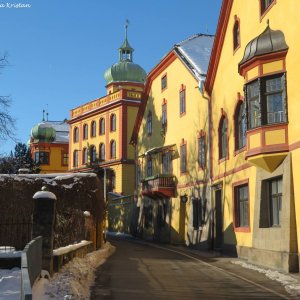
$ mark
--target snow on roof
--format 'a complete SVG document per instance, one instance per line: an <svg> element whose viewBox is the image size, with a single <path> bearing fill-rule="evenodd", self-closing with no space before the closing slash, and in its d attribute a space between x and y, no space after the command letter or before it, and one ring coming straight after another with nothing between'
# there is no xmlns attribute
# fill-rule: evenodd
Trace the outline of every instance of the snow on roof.
<svg viewBox="0 0 300 300"><path fill-rule="evenodd" d="M185 40L179 43L174 46L175 51L179 52L180 56L195 75L197 78L201 79L205 75L207 71L214 40L214 36L205 34L197 34L192 36Z"/></svg>
<svg viewBox="0 0 300 300"><path fill-rule="evenodd" d="M63 121L43 121L39 124L43 125L47 125L50 126L55 129L56 133L55 139L54 143L68 143L69 141L69 124Z"/></svg>

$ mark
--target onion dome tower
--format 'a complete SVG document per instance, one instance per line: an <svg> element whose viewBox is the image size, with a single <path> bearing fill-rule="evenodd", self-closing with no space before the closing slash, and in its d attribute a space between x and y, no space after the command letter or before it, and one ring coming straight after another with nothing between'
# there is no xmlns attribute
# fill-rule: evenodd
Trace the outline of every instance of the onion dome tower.
<svg viewBox="0 0 300 300"><path fill-rule="evenodd" d="M104 75L105 81L106 79L108 93L114 92L121 83L130 85L130 83L134 83L135 85L144 87L146 80L147 75L145 71L142 67L137 64L133 63L133 53L134 49L130 45L128 41L127 35L128 21L125 26L125 39L123 43L119 49L119 61L106 70Z"/></svg>
<svg viewBox="0 0 300 300"><path fill-rule="evenodd" d="M41 142L50 143L54 141L56 136L56 131L49 123L41 122L34 126L31 131L31 138L35 141Z"/></svg>

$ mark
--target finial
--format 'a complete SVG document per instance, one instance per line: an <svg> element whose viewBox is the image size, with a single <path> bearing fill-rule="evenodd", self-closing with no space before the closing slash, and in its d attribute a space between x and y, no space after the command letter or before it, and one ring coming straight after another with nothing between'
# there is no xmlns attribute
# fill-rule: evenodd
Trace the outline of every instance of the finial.
<svg viewBox="0 0 300 300"><path fill-rule="evenodd" d="M43 117L42 121L45 121L45 110L43 108Z"/></svg>
<svg viewBox="0 0 300 300"><path fill-rule="evenodd" d="M129 21L127 18L125 21L125 39L127 39L127 31L129 23Z"/></svg>
<svg viewBox="0 0 300 300"><path fill-rule="evenodd" d="M48 108L48 104L46 104L47 108L46 113L46 119L48 122L48 115L49 117Z"/></svg>

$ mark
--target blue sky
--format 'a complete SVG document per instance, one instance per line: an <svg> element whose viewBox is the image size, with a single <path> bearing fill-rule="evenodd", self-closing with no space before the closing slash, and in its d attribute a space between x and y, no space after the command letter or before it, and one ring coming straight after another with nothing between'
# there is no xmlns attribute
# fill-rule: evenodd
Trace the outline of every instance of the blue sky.
<svg viewBox="0 0 300 300"><path fill-rule="evenodd" d="M42 110L48 106L49 120L62 120L69 117L70 109L91 100L105 95L105 81L103 77L105 70L118 60L118 49L124 38L124 28L125 20L129 18L128 38L131 45L135 50L133 58L135 63L140 64L148 73L175 44L196 33L205 33L214 34L216 29L221 4L221 0L147 0L116 0L112 1L96 0L25 0L20 2L0 2L0 23L1 33L0 54L7 53L10 66L5 68L0 75L0 95L10 95L12 99L10 113L16 120L16 136L19 141L26 143L29 137L30 130L34 125L42 120ZM14 147L14 141L0 142L0 154L9 153ZM14 3L29 4L30 8L8 8L5 3Z"/></svg>

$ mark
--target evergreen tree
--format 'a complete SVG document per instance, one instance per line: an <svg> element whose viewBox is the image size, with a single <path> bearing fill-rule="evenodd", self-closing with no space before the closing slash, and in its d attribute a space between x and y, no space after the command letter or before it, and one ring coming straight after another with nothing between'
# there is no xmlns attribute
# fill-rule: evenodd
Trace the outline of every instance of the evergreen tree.
<svg viewBox="0 0 300 300"><path fill-rule="evenodd" d="M18 143L15 147L14 153L11 152L10 156L0 158L0 173L4 174L8 174L17 173L19 169L26 168L27 170L28 168L30 173L39 173L40 169L37 163L34 162L31 155L30 150L26 145L22 143Z"/></svg>

